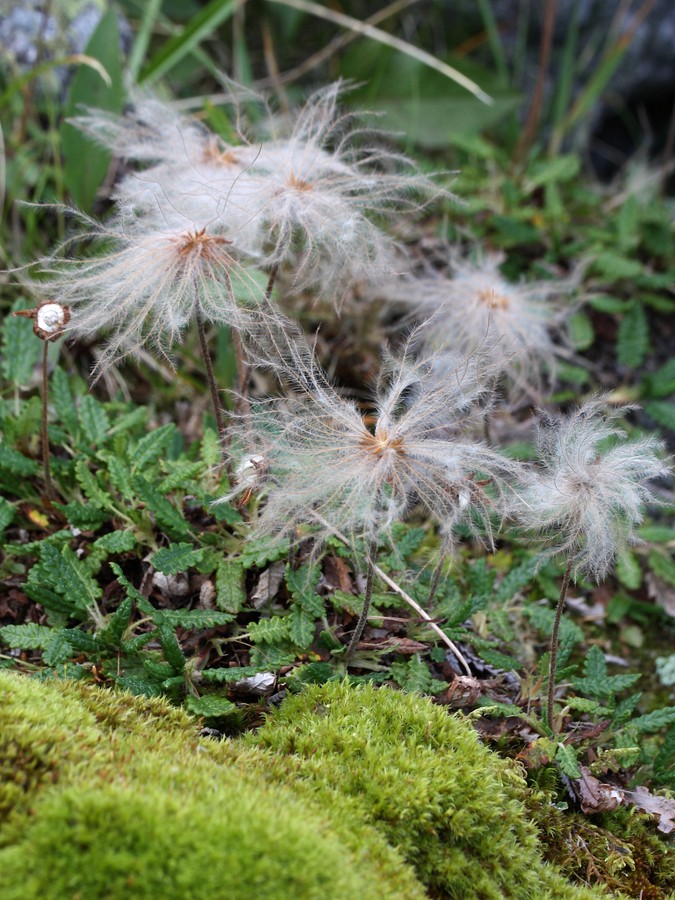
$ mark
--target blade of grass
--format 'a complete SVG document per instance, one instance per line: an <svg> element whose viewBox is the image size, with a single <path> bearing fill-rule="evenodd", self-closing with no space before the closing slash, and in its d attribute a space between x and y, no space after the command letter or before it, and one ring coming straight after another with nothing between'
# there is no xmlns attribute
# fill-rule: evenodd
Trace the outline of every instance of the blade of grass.
<svg viewBox="0 0 675 900"><path fill-rule="evenodd" d="M112 83L110 75L100 61L86 54L80 53L54 59L37 66L33 68L21 76L10 81L8 87L0 96L0 108L2 108L13 95L42 74L52 69L63 66L75 65L88 66L97 72L108 88Z"/></svg>
<svg viewBox="0 0 675 900"><path fill-rule="evenodd" d="M487 36L489 45L494 59L496 69L499 77L505 86L509 84L509 76L505 53L501 40L493 11L489 0L478 0L478 5L480 13Z"/></svg>
<svg viewBox="0 0 675 900"><path fill-rule="evenodd" d="M161 8L162 0L147 0L143 10L140 26L130 53L128 65L130 73L134 81L136 81L141 70L148 48L153 29Z"/></svg>
<svg viewBox="0 0 675 900"><path fill-rule="evenodd" d="M194 17L181 33L171 38L156 52L140 75L139 82L144 83L151 83L171 69L200 43L209 36L224 22L231 17L237 5L236 0L212 0L198 15Z"/></svg>
<svg viewBox="0 0 675 900"><path fill-rule="evenodd" d="M370 38L407 55L432 68L466 89L484 103L491 106L494 100L473 81L451 66L439 60L431 54L376 27L308 0L268 0L268 1L303 11Z"/></svg>

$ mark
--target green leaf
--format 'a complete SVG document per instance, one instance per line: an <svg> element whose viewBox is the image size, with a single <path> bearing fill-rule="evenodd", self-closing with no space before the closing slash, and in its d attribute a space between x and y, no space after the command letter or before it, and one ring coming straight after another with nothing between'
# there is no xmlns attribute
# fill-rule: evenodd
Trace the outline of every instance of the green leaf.
<svg viewBox="0 0 675 900"><path fill-rule="evenodd" d="M550 159L544 160L534 163L527 172L526 190L529 194L538 187L554 183L566 182L575 178L580 170L580 158L575 155L558 155Z"/></svg>
<svg viewBox="0 0 675 900"><path fill-rule="evenodd" d="M185 701L185 706L189 712L196 716L211 718L230 716L239 712L237 706L226 698L212 694L199 697L188 696Z"/></svg>
<svg viewBox="0 0 675 900"><path fill-rule="evenodd" d="M186 660L172 627L161 623L158 627L158 638L167 662L176 673L181 673L185 670Z"/></svg>
<svg viewBox="0 0 675 900"><path fill-rule="evenodd" d="M261 568L269 562L272 562L287 556L289 551L289 543L286 539L281 541L273 537L263 537L256 540L249 540L242 550L241 559L243 566L247 569L253 566Z"/></svg>
<svg viewBox="0 0 675 900"><path fill-rule="evenodd" d="M595 335L592 323L588 315L583 312L576 312L570 317L568 325L568 333L573 346L577 350L585 350L591 347L595 339Z"/></svg>
<svg viewBox="0 0 675 900"><path fill-rule="evenodd" d="M581 772L574 748L571 746L567 746L562 744L558 744L555 757L556 761L559 765L562 772L570 778L581 778Z"/></svg>
<svg viewBox="0 0 675 900"><path fill-rule="evenodd" d="M109 619L105 626L96 636L99 642L116 648L121 646L124 633L128 627L130 621L133 608L133 603L131 598L127 597L122 602L117 609Z"/></svg>
<svg viewBox="0 0 675 900"><path fill-rule="evenodd" d="M54 503L54 506L62 512L70 525L83 531L94 530L98 528L106 521L108 517L106 513L92 503L80 503L75 501L67 504Z"/></svg>
<svg viewBox="0 0 675 900"><path fill-rule="evenodd" d="M0 497L0 533L12 522L15 512L14 506L2 497Z"/></svg>
<svg viewBox="0 0 675 900"><path fill-rule="evenodd" d="M85 54L98 60L108 74L110 83L106 83L101 74L90 66L80 65L72 80L65 109L65 118L77 114L82 106L118 112L122 109L124 95L116 8L111 7L98 24L85 49ZM96 145L68 121L64 121L60 131L64 160L64 181L67 189L77 206L84 211L90 210L98 190L108 170L110 154Z"/></svg>
<svg viewBox="0 0 675 900"><path fill-rule="evenodd" d="M203 681L208 683L219 682L236 682L260 673L260 669L255 666L244 666L242 667L226 667L214 669L205 669L202 673L202 677Z"/></svg>
<svg viewBox="0 0 675 900"><path fill-rule="evenodd" d="M89 575L84 564L78 558L68 544L64 545L60 551L52 544L44 543L41 549L41 563L39 567L42 576L46 583L52 586L56 592L67 598L74 608L87 613L103 593L99 584Z"/></svg>
<svg viewBox="0 0 675 900"><path fill-rule="evenodd" d="M172 422L153 430L146 435L136 444L131 453L132 467L133 471L145 471L149 465L159 459L173 440L177 432L176 426Z"/></svg>
<svg viewBox="0 0 675 900"><path fill-rule="evenodd" d="M611 281L636 278L642 274L643 270L642 264L634 260L627 258L620 254L609 251L605 251L597 255L593 262L593 268L602 276Z"/></svg>
<svg viewBox="0 0 675 900"><path fill-rule="evenodd" d="M269 644L282 642L288 640L290 624L288 617L275 616L267 619L262 619L249 625L249 632L251 640L256 644L263 643Z"/></svg>
<svg viewBox="0 0 675 900"><path fill-rule="evenodd" d="M1 443L0 444L0 469L12 475L23 476L31 476L37 474L37 462L24 456L19 452Z"/></svg>
<svg viewBox="0 0 675 900"><path fill-rule="evenodd" d="M156 570L166 575L174 575L188 571L189 568L194 567L200 562L203 555L203 549L195 549L192 544L184 543L173 544L166 548L162 548L154 553L151 558L152 564Z"/></svg>
<svg viewBox="0 0 675 900"><path fill-rule="evenodd" d="M213 0L196 15L192 16L188 25L180 34L171 38L155 53L141 73L139 81L143 83L151 83L170 70L181 60L207 38L225 21L232 15L236 6L235 0Z"/></svg>
<svg viewBox="0 0 675 900"><path fill-rule="evenodd" d="M145 504L148 511L153 514L158 527L164 530L173 538L189 538L193 535L191 528L183 517L182 513L163 496L141 475L132 475L132 485L139 499Z"/></svg>
<svg viewBox="0 0 675 900"><path fill-rule="evenodd" d="M675 528L665 526L650 525L642 527L637 530L637 534L640 539L648 543L653 543L660 544L675 541Z"/></svg>
<svg viewBox="0 0 675 900"><path fill-rule="evenodd" d="M631 686L640 678L640 674L632 675L622 675L608 676L604 655L598 646L593 646L587 654L584 667L585 677L573 679L575 689L587 696L607 701L612 699L614 694L626 689Z"/></svg>
<svg viewBox="0 0 675 900"><path fill-rule="evenodd" d="M309 614L299 606L295 606L288 617L289 623L289 628L288 633L293 644L303 650L309 648L314 638L316 627L316 623L314 617Z"/></svg>
<svg viewBox="0 0 675 900"><path fill-rule="evenodd" d="M218 627L230 623L234 618L232 614L225 612L199 609L193 610L174 610L164 609L158 612L157 618L161 618L161 622L174 627L180 627L186 629L208 629Z"/></svg>
<svg viewBox="0 0 675 900"><path fill-rule="evenodd" d="M295 604L313 618L320 618L324 612L324 599L316 593L316 588L321 576L320 568L304 565L295 571L287 564L285 571L285 581Z"/></svg>
<svg viewBox="0 0 675 900"><path fill-rule="evenodd" d="M216 580L217 586L217 593L215 601L217 608L233 614L239 613L246 602L246 595L243 580L243 566L241 561L237 559L222 559L218 564Z"/></svg>
<svg viewBox="0 0 675 900"><path fill-rule="evenodd" d="M494 600L496 604L502 604L507 602L513 598L522 588L530 584L534 575L536 567L536 561L533 559L526 559L526 560L510 570L498 585L497 589L494 593Z"/></svg>
<svg viewBox="0 0 675 900"><path fill-rule="evenodd" d="M132 551L136 545L136 538L132 531L113 531L99 538L93 543L92 547L98 550L113 554L128 552Z"/></svg>
<svg viewBox="0 0 675 900"><path fill-rule="evenodd" d="M41 353L41 342L34 334L30 321L20 317L15 317L10 314L5 316L2 328L2 371L5 378L17 386L24 386L29 383ZM20 298L12 305L12 311L24 310L31 305L25 298Z"/></svg>
<svg viewBox="0 0 675 900"><path fill-rule="evenodd" d="M644 410L658 425L667 429L675 431L675 403L671 403L663 401L652 401L644 404Z"/></svg>
<svg viewBox="0 0 675 900"><path fill-rule="evenodd" d="M675 587L675 561L669 556L655 550L650 553L648 559L648 564L652 573L662 580Z"/></svg>
<svg viewBox="0 0 675 900"><path fill-rule="evenodd" d="M51 380L51 398L54 404L58 418L67 429L71 435L77 434L78 426L78 414L74 399L70 389L68 377L62 369L57 367L54 371Z"/></svg>
<svg viewBox="0 0 675 900"><path fill-rule="evenodd" d="M642 383L646 393L649 397L656 398L660 398L668 396L675 393L675 359L671 359L664 365L655 372L645 376Z"/></svg>
<svg viewBox="0 0 675 900"><path fill-rule="evenodd" d="M104 510L110 510L112 506L112 499L108 494L99 484L96 478L89 469L89 465L86 459L82 457L77 462L75 466L75 476L83 492L93 505Z"/></svg>
<svg viewBox="0 0 675 900"><path fill-rule="evenodd" d="M120 494L122 498L128 501L135 501L135 493L131 483L131 478L129 466L127 462L112 454L105 451L99 451L96 457L106 463L109 477L111 482L114 487Z"/></svg>
<svg viewBox="0 0 675 900"><path fill-rule="evenodd" d="M631 309L625 314L619 326L617 341L617 358L620 364L625 365L631 368L636 368L641 365L649 348L649 328L646 314L643 305L636 301Z"/></svg>
<svg viewBox="0 0 675 900"><path fill-rule="evenodd" d="M636 728L639 733L650 733L655 732L665 727L675 723L675 707L670 706L655 710L650 713L643 715L631 720L630 724L632 728Z"/></svg>
<svg viewBox="0 0 675 900"><path fill-rule="evenodd" d="M53 628L33 623L18 625L8 625L0 628L0 634L5 644L12 648L21 649L43 649L51 639L55 631Z"/></svg>
<svg viewBox="0 0 675 900"><path fill-rule="evenodd" d="M391 666L391 673L394 680L406 691L422 693L428 693L432 682L432 677L428 665L416 657L414 657L406 662L394 662Z"/></svg>
<svg viewBox="0 0 675 900"><path fill-rule="evenodd" d="M103 405L90 394L86 394L81 400L79 414L80 422L85 439L91 444L98 445L102 444L105 440L107 431L111 427Z"/></svg>
<svg viewBox="0 0 675 900"><path fill-rule="evenodd" d="M630 590L637 590L642 583L642 571L638 560L634 554L625 549L617 558L616 567L616 573L620 583Z"/></svg>
<svg viewBox="0 0 675 900"><path fill-rule="evenodd" d="M75 655L74 649L67 638L65 633L59 629L51 629L52 633L50 639L45 643L43 651L43 660L46 665L55 667L61 665L66 662Z"/></svg>

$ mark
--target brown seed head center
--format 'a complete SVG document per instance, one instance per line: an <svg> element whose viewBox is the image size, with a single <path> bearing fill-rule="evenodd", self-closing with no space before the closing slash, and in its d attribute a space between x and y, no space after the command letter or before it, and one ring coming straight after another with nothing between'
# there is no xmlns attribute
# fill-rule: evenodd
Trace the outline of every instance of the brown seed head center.
<svg viewBox="0 0 675 900"><path fill-rule="evenodd" d="M291 172L287 180L286 185L288 189L307 192L313 190L313 185L309 182L299 178L292 172Z"/></svg>
<svg viewBox="0 0 675 900"><path fill-rule="evenodd" d="M206 227L198 231L186 232L176 239L179 256L197 256L207 258L213 258L218 254L216 249L232 243L223 237L206 234Z"/></svg>
<svg viewBox="0 0 675 900"><path fill-rule="evenodd" d="M369 453L377 458L381 458L388 451L392 451L397 455L403 455L404 451L403 446L404 442L402 437L395 437L389 434L376 431L375 435L369 432L363 435L361 442L361 446Z"/></svg>
<svg viewBox="0 0 675 900"><path fill-rule="evenodd" d="M507 309L509 306L509 299L505 296L497 293L493 290L483 289L485 290L478 291L477 296L479 301L490 307L498 309Z"/></svg>

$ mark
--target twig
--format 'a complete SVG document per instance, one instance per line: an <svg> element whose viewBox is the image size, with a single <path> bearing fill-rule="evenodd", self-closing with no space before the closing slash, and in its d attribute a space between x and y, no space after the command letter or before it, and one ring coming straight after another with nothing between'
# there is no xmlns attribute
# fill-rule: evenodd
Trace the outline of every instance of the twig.
<svg viewBox="0 0 675 900"><path fill-rule="evenodd" d="M431 628L452 652L470 677L473 674L468 663L455 643L448 637L423 608L377 565L373 563L373 572L407 603ZM347 546L351 546L351 542L328 522L318 513L313 512L314 517L325 527L329 529L334 536Z"/></svg>

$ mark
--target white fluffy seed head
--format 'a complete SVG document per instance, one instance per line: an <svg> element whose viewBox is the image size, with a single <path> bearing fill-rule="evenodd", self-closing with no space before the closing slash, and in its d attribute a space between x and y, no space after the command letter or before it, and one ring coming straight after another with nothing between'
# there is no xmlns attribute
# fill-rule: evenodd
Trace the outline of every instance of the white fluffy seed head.
<svg viewBox="0 0 675 900"><path fill-rule="evenodd" d="M257 441L256 451L269 462L266 503L259 514L258 529L265 534L291 536L299 522L313 525L319 541L328 538L333 528L353 539L385 536L393 522L406 516L419 502L438 522L449 545L453 528L461 521L475 526L491 542L491 520L503 513L514 465L489 448L464 436L470 406L461 390L463 372L459 370L440 383L433 375L429 361L416 361L408 356L387 360L371 415L337 393L291 327L281 336L268 337L278 355L270 364L281 378L296 388L296 394L289 400L267 403L254 410L253 426ZM470 398L474 397L475 386L470 382Z"/></svg>
<svg viewBox="0 0 675 900"><path fill-rule="evenodd" d="M599 581L606 577L617 555L629 544L635 541L635 528L643 519L645 504L657 502L646 482L670 475L670 470L659 457L664 445L654 437L643 437L627 440L625 431L616 425L615 420L626 412L626 408L607 412L604 397L598 397L589 401L568 417L543 415L539 426L537 442L542 466L529 474L520 498L519 520L529 530L544 536L546 555L560 555L568 559L575 574L585 575Z"/></svg>
<svg viewBox="0 0 675 900"><path fill-rule="evenodd" d="M578 275L562 280L509 283L498 269L504 258L498 254L485 254L476 261L467 260L450 253L450 266L454 273L452 278L441 277L409 278L390 283L386 289L386 296L399 303L406 303L416 318L428 320L428 324L421 332L427 352L448 352L465 357L477 352L490 356L492 361L504 374L511 399L541 387L542 373L553 376L558 349L553 338L558 334L568 311L558 302L560 297L570 293L578 283Z"/></svg>

